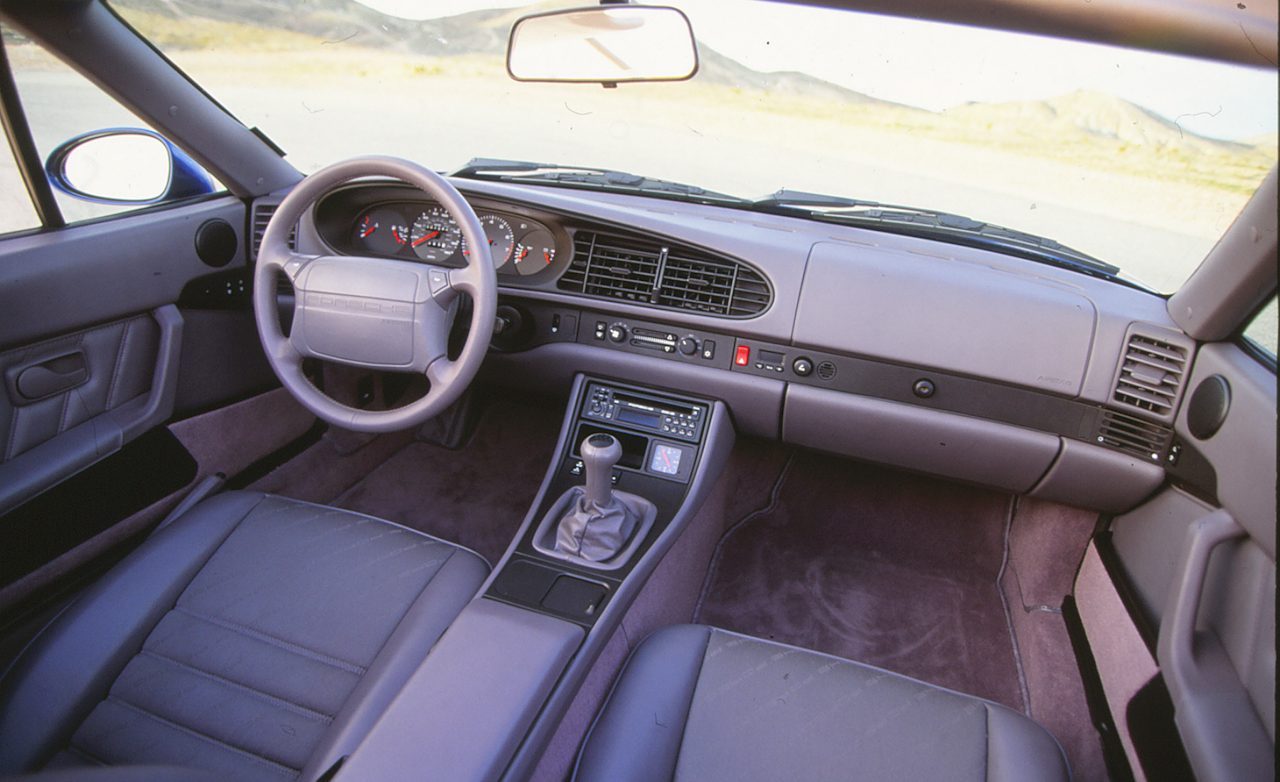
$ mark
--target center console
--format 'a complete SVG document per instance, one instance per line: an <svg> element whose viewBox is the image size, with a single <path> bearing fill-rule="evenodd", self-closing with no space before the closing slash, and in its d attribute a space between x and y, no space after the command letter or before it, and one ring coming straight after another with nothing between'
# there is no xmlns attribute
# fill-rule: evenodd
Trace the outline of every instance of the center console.
<svg viewBox="0 0 1280 782"><path fill-rule="evenodd" d="M368 736L340 769L336 779L397 778L423 775L454 780L526 779L585 677L647 579L698 510L724 466L734 443L734 429L724 402L666 390L577 375L554 456L534 502L512 542L478 596L459 615ZM588 552L573 545L574 533L597 522L622 506L627 504L627 522L617 526L611 543Z"/></svg>
<svg viewBox="0 0 1280 782"><path fill-rule="evenodd" d="M579 384L548 484L533 514L538 523L528 525L487 591L487 597L548 614L588 627L592 627L651 545L661 537L686 502L693 477L700 466L714 403L614 382L585 379ZM639 525L618 555L595 563L556 552L552 538L565 509L563 499L575 487L583 485L587 470L582 457L583 443L601 434L614 438L621 445L621 455L609 476L615 492L650 502L656 511L650 521Z"/></svg>

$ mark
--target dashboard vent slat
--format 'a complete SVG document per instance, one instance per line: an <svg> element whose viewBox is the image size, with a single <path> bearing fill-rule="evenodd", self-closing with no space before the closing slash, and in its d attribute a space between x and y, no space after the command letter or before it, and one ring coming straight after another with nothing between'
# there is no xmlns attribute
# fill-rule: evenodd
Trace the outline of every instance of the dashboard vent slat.
<svg viewBox="0 0 1280 782"><path fill-rule="evenodd" d="M254 205L252 215L252 257L256 259L266 227L279 205L278 203L260 203ZM290 249L296 249L296 226L289 234L288 243Z"/></svg>
<svg viewBox="0 0 1280 782"><path fill-rule="evenodd" d="M1131 330L1117 376L1112 400L1164 420L1171 420L1183 384L1189 351L1185 347Z"/></svg>
<svg viewBox="0 0 1280 782"><path fill-rule="evenodd" d="M1163 457L1172 440L1172 431L1167 427L1116 411L1104 410L1097 438L1099 444L1139 456L1148 461L1159 462Z"/></svg>
<svg viewBox="0 0 1280 782"><path fill-rule="evenodd" d="M559 288L589 295L627 300L661 308L733 317L752 317L765 311L771 304L771 289L763 276L746 264L684 247L676 247L653 240L580 230L575 236L575 250L572 262L557 284Z"/></svg>

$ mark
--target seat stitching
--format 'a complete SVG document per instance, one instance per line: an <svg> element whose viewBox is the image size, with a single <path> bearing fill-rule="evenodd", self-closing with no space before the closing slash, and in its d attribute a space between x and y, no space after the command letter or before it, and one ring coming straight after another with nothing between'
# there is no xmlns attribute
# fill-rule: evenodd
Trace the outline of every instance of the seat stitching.
<svg viewBox="0 0 1280 782"><path fill-rule="evenodd" d="M276 647L333 667L362 676L367 672L367 668L358 664L339 659L269 634L259 629L193 611L178 604L172 610L236 633L267 643Z"/></svg>
<svg viewBox="0 0 1280 782"><path fill-rule="evenodd" d="M988 782L992 779L991 774L991 708L983 703L984 709L985 745L984 770L984 777Z"/></svg>
<svg viewBox="0 0 1280 782"><path fill-rule="evenodd" d="M328 723L332 721L332 715L305 706L274 695L266 691L238 682L226 678L145 648L139 655L150 657L182 669L204 679L227 688L259 699L302 717Z"/></svg>
<svg viewBox="0 0 1280 782"><path fill-rule="evenodd" d="M106 701L195 738L216 746L224 750L247 758L278 772L295 778L301 769L296 769L253 752L233 745L184 725L176 723L135 704L124 700L115 695L108 695Z"/></svg>
<svg viewBox="0 0 1280 782"><path fill-rule="evenodd" d="M78 756L85 761L100 766L108 766L107 762L89 751L79 747L72 743L69 743L66 748L67 752Z"/></svg>

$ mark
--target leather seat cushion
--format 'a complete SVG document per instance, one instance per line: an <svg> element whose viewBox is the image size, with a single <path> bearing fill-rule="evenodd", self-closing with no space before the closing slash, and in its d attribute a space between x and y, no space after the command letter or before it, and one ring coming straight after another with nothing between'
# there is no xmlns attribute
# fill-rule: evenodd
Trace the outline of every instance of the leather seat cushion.
<svg viewBox="0 0 1280 782"><path fill-rule="evenodd" d="M579 780L882 780L927 779L967 780L1063 780L1069 777L1062 751L1050 734L1027 718L999 705L847 660L701 626L675 626L658 631L638 647L623 672L582 749L575 778Z"/></svg>
<svg viewBox="0 0 1280 782"><path fill-rule="evenodd" d="M483 582L489 568L477 554L396 525L359 514L258 493L232 492L208 500L153 536L81 597L34 642L0 684L0 774L76 766L161 764L205 769L238 780L313 778L353 746Z"/></svg>

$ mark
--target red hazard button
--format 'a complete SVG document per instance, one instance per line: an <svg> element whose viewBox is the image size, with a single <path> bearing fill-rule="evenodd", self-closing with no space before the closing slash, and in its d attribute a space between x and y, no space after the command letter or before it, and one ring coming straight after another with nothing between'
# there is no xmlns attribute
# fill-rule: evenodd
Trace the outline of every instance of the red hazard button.
<svg viewBox="0 0 1280 782"><path fill-rule="evenodd" d="M746 366L749 364L750 356L750 347L746 345L739 345L736 349L734 361L735 365L740 366Z"/></svg>

